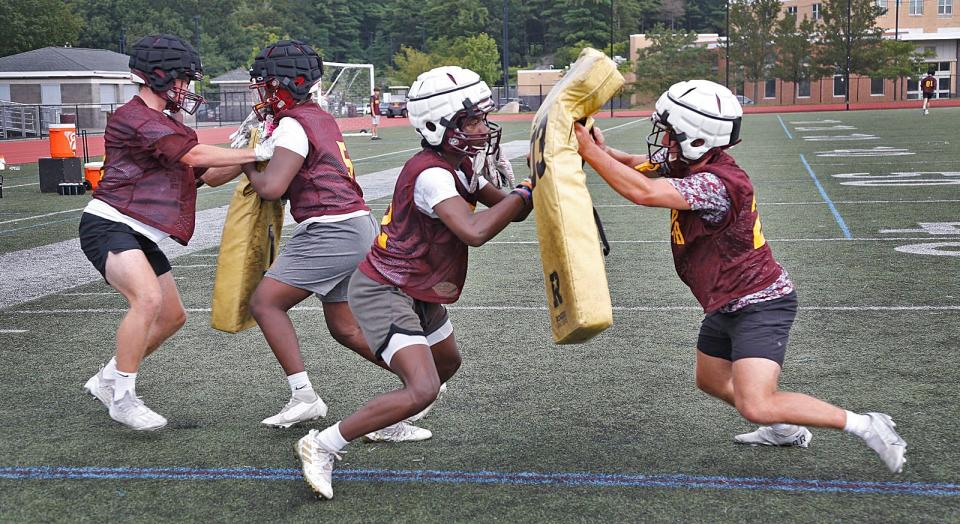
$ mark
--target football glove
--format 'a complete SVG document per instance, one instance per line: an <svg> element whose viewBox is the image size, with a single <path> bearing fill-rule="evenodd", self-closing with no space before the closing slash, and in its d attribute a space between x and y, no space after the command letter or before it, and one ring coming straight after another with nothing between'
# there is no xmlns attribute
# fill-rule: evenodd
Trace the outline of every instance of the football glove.
<svg viewBox="0 0 960 524"><path fill-rule="evenodd" d="M271 137L257 144L253 147L256 160L258 162L269 160L272 156L274 152L275 143L273 135Z"/></svg>
<svg viewBox="0 0 960 524"><path fill-rule="evenodd" d="M248 147L250 138L251 130L259 125L260 123L255 111L251 111L251 112L240 125L236 131L229 136L231 140L231 148L240 149Z"/></svg>

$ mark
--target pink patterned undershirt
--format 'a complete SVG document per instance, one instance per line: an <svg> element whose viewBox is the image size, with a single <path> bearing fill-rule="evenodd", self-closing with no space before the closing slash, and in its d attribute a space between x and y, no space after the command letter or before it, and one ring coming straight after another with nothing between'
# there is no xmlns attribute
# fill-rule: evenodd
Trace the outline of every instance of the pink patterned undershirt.
<svg viewBox="0 0 960 524"><path fill-rule="evenodd" d="M681 179L671 178L667 179L678 191L690 205L691 210L698 211L701 218L709 223L716 224L721 222L732 206L726 187L718 177L711 173L695 173ZM739 310L749 305L776 299L788 295L794 291L795 287L786 271L780 265L781 273L777 280L769 286L761 290L739 298L732 301L720 308L718 312L727 313Z"/></svg>

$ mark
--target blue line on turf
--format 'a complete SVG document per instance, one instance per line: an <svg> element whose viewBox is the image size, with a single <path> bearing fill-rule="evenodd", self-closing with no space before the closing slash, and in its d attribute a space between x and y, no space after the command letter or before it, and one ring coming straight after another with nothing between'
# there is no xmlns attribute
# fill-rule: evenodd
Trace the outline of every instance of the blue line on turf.
<svg viewBox="0 0 960 524"><path fill-rule="evenodd" d="M823 199L827 204L847 240L851 240L852 236L848 228L839 212L821 184L814 172L805 158L803 154L800 154L800 158L808 173L809 173L818 189Z"/></svg>
<svg viewBox="0 0 960 524"><path fill-rule="evenodd" d="M792 140L793 138L792 134L790 133L780 115L776 115L782 127L788 138L788 139Z"/></svg>
<svg viewBox="0 0 960 524"><path fill-rule="evenodd" d="M574 487L612 487L745 490L828 493L878 493L900 495L939 496L960 496L960 484L941 483L803 479L780 477L772 478L756 477L701 476L681 474L634 475L628 474L516 472L430 470L341 469L333 471L334 480L342 481L403 482L516 485L550 485ZM25 480L90 479L233 480L263 480L276 481L299 480L302 476L300 469L282 468L200 468L178 467L132 468L100 467L43 467L0 467L0 479Z"/></svg>

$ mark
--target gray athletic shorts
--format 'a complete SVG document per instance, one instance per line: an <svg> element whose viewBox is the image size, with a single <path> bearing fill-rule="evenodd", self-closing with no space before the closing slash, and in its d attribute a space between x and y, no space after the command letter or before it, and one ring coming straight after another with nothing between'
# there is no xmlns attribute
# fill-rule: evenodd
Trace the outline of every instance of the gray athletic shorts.
<svg viewBox="0 0 960 524"><path fill-rule="evenodd" d="M389 366L392 356L401 349L415 345L424 345L431 346L448 338L454 332L446 310L442 304L424 302L414 299L396 287L379 283L357 270L349 281L349 305L370 347L374 350L375 354Z"/></svg>
<svg viewBox="0 0 960 524"><path fill-rule="evenodd" d="M379 227L372 214L331 223L315 222L298 226L293 235L284 245L279 256L267 272L266 276L293 287L313 292L324 302L347 302L347 288L350 276L366 255L379 231Z"/></svg>

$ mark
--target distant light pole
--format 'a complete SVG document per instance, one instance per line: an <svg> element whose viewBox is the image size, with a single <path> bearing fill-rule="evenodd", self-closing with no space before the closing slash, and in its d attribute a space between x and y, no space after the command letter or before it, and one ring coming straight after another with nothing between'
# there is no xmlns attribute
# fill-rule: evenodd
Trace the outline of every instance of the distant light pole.
<svg viewBox="0 0 960 524"><path fill-rule="evenodd" d="M614 44L614 0L610 0L610 17L609 21L610 41L610 56L611 60L614 60L614 52L613 48ZM613 117L614 115L613 99L611 97L610 104L610 116Z"/></svg>
<svg viewBox="0 0 960 524"><path fill-rule="evenodd" d="M503 82L505 98L509 100L509 59L508 40L509 36L508 29L508 0L503 0L503 57L502 61L503 75Z"/></svg>
<svg viewBox="0 0 960 524"><path fill-rule="evenodd" d="M895 0L895 41L899 41L899 10L900 0ZM902 81L902 77L898 74L896 81L894 92L894 101L896 101L898 96Z"/></svg>
<svg viewBox="0 0 960 524"><path fill-rule="evenodd" d="M729 14L730 8L729 4L731 0L725 0L726 23L725 46L725 85L729 90L730 70L730 18Z"/></svg>
<svg viewBox="0 0 960 524"><path fill-rule="evenodd" d="M850 90L850 79L851 57L851 0L847 0L847 16L846 39L846 59L845 82L845 109L849 112Z"/></svg>

